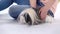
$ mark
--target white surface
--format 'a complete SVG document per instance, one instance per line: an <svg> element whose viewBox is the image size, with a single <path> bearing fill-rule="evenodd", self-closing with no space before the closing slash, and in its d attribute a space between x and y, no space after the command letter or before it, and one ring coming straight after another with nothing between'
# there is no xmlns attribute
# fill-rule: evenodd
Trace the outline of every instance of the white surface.
<svg viewBox="0 0 60 34"><path fill-rule="evenodd" d="M8 9L4 10L2 12L0 12L0 34L60 34L60 3L58 4L58 7L57 7L56 13L55 13L55 21L53 21L53 23L44 23L44 24L40 24L40 25L28 26L28 25L24 25L24 24L17 23L17 21L14 20L9 15L5 14L5 13L8 13ZM7 12L6 11L7 11ZM3 14L4 13L4 14Z"/></svg>

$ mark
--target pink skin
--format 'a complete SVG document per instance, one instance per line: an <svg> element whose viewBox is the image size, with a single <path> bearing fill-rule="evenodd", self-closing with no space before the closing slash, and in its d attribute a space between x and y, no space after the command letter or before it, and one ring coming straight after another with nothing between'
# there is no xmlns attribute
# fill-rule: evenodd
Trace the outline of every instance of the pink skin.
<svg viewBox="0 0 60 34"><path fill-rule="evenodd" d="M59 0L45 0L47 1L42 0L42 1L45 5L45 6L41 8L39 12L41 12L40 16L41 16L42 21L44 21L47 15L47 12L50 8L53 12L54 14L57 4L56 2Z"/></svg>
<svg viewBox="0 0 60 34"><path fill-rule="evenodd" d="M44 21L47 15L47 12L50 8L53 12L54 13L55 13L56 5L57 7L58 0L41 0L41 2L44 2L42 3L46 5L40 9L39 14L41 12L40 16L42 21ZM30 0L30 3L31 7L37 8L36 7L36 0Z"/></svg>
<svg viewBox="0 0 60 34"><path fill-rule="evenodd" d="M36 0L30 0L30 3L31 7L37 8L36 7Z"/></svg>

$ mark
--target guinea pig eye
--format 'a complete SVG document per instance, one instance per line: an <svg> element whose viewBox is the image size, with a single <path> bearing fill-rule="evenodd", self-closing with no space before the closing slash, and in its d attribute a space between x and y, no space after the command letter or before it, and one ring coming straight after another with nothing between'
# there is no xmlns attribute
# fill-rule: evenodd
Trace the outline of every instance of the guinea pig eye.
<svg viewBox="0 0 60 34"><path fill-rule="evenodd" d="M32 21L30 16L28 15L30 14L25 13L24 15L26 23L29 23L27 24L32 25Z"/></svg>

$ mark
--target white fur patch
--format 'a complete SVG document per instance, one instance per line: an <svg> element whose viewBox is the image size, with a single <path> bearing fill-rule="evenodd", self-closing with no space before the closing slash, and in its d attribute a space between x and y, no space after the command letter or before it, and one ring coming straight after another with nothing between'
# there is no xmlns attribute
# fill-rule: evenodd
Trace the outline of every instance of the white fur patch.
<svg viewBox="0 0 60 34"><path fill-rule="evenodd" d="M51 16L47 15L46 18L45 22L49 23L53 23L51 22L55 19Z"/></svg>

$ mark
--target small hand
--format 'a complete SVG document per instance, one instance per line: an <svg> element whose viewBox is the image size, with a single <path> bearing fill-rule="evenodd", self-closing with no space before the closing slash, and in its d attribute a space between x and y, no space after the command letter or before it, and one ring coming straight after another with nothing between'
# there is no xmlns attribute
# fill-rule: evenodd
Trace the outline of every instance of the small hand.
<svg viewBox="0 0 60 34"><path fill-rule="evenodd" d="M42 21L45 21L46 15L47 17L48 8L49 7L45 6L41 8L39 12L40 14L40 17ZM40 12L41 12L42 13L40 13Z"/></svg>

